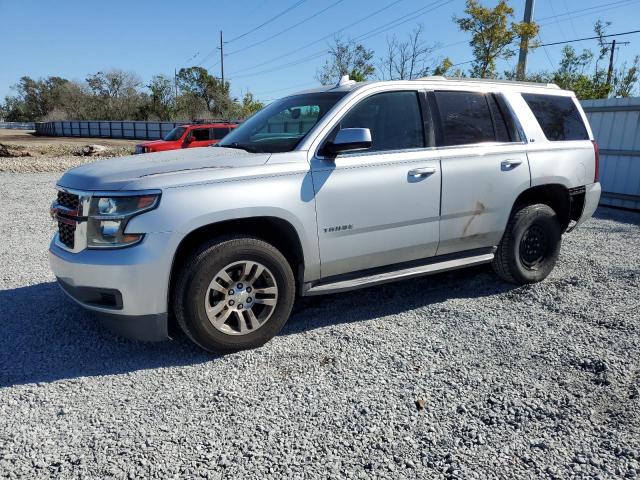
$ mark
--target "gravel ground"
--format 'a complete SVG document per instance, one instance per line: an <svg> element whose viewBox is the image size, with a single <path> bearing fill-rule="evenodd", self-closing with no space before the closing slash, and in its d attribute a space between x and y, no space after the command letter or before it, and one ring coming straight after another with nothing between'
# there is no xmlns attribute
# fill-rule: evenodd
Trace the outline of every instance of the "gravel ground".
<svg viewBox="0 0 640 480"><path fill-rule="evenodd" d="M104 157L79 156L73 155L63 155L54 157L46 156L20 157L0 157L0 173L31 173L54 172L62 173L74 167L104 159Z"/></svg>
<svg viewBox="0 0 640 480"><path fill-rule="evenodd" d="M36 136L30 131L0 129L0 173L22 173L63 172L74 167L109 157L132 154L136 144L141 141L117 139L71 137L50 137ZM106 147L105 151L95 156L82 156L76 155L81 151L82 147L91 144L97 144ZM28 152L28 156L18 156L18 154ZM3 147L9 151L3 153Z"/></svg>
<svg viewBox="0 0 640 480"><path fill-rule="evenodd" d="M195 478L636 478L640 471L640 214L603 209L583 227L564 237L560 264L544 283L520 288L498 281L486 267L332 296L300 301L286 329L263 348L222 357L207 356L181 336L168 343L146 344L115 338L62 296L48 268L46 250L52 230L47 214L56 174L1 174L0 229L3 241L0 245L0 475L8 477Z"/></svg>

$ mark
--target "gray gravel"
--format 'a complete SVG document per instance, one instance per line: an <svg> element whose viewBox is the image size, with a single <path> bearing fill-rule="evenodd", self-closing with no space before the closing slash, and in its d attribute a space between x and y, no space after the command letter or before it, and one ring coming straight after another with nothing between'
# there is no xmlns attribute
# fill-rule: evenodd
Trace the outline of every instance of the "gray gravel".
<svg viewBox="0 0 640 480"><path fill-rule="evenodd" d="M583 227L564 237L560 263L549 279L538 285L517 288L497 280L486 267L333 296L300 301L285 331L261 349L220 357L207 356L181 336L162 344L143 344L113 337L60 293L48 269L46 249L52 230L47 214L56 174L0 174L0 265L0 475L8 477L65 477L122 478L126 477L253 478L636 478L640 472L640 214L603 209Z"/></svg>
<svg viewBox="0 0 640 480"><path fill-rule="evenodd" d="M90 156L66 155L60 156L43 156L21 157L0 157L0 173L23 173L62 172L78 166L104 159L106 157Z"/></svg>

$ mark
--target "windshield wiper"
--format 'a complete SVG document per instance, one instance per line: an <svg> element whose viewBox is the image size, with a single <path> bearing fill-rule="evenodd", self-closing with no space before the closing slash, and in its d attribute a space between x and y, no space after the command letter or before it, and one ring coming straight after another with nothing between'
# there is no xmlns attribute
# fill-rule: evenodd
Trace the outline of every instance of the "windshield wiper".
<svg viewBox="0 0 640 480"><path fill-rule="evenodd" d="M218 144L219 147L226 148L231 148L244 150L250 153L259 153L261 152L251 145L241 144L237 142L234 142L230 144Z"/></svg>

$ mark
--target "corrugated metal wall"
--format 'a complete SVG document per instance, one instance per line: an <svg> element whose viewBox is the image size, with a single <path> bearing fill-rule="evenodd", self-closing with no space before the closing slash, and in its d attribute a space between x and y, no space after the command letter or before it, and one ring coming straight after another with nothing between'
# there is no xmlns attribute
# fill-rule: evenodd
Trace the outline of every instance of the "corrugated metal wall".
<svg viewBox="0 0 640 480"><path fill-rule="evenodd" d="M600 177L603 190L600 204L640 210L640 98L620 98L621 99L586 100L581 102L589 119L595 137L600 147Z"/></svg>
<svg viewBox="0 0 640 480"><path fill-rule="evenodd" d="M50 122L40 122L36 123L36 134L48 136L69 136L136 139L148 139L150 140L162 138L175 127L187 122L158 122L136 121L54 121Z"/></svg>

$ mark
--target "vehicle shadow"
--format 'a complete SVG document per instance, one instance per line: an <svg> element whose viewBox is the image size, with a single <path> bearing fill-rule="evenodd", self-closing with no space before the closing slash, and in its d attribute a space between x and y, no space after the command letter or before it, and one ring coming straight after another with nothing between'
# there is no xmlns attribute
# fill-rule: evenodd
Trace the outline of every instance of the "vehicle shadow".
<svg viewBox="0 0 640 480"><path fill-rule="evenodd" d="M489 266L478 266L409 280L405 280L343 293L325 296L303 297L296 302L292 318L280 334L289 335L337 324L371 320L425 307L444 302L450 299L480 298L510 291L519 287L499 280L494 274Z"/></svg>
<svg viewBox="0 0 640 480"><path fill-rule="evenodd" d="M89 313L69 300L60 290L55 281L18 288L0 291L0 323L3 335L0 339L0 387L30 383L47 382L84 376L112 375L140 370L197 364L219 358L202 351L180 333L169 342L145 343L120 338L108 331ZM390 315L444 301L449 298L478 297L506 291L515 287L498 280L484 267L469 269L329 296L301 298L296 304L292 317L280 335L293 335L306 331L344 323L359 322Z"/></svg>

